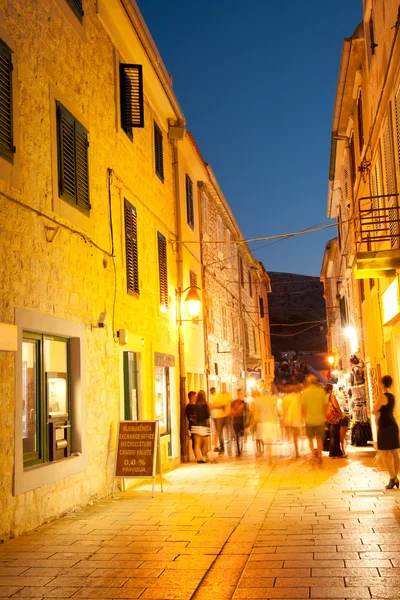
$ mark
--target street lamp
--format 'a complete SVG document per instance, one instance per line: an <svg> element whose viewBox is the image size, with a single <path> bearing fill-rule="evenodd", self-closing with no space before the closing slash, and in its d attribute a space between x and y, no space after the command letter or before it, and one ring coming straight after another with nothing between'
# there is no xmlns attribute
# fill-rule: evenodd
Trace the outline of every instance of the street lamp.
<svg viewBox="0 0 400 600"><path fill-rule="evenodd" d="M185 300L186 305L189 315L192 320L198 320L201 308L201 300L199 295L194 286L191 286Z"/></svg>
<svg viewBox="0 0 400 600"><path fill-rule="evenodd" d="M178 289L177 294L179 300L180 312L177 321L180 324L185 321L198 322L201 309L201 299L196 289L201 289L197 286L190 286L182 290ZM182 295L185 291L189 290L184 301L186 306L186 309L190 318L191 319L181 319L182 310L181 303Z"/></svg>

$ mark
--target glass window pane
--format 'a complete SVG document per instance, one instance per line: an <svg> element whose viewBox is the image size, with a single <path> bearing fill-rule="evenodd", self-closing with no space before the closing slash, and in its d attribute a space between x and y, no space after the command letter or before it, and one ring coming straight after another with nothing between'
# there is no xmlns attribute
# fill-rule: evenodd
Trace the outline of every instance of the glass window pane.
<svg viewBox="0 0 400 600"><path fill-rule="evenodd" d="M138 389L138 365L136 353L128 351L124 353L124 416L125 420L139 420L139 409L138 402L139 404Z"/></svg>
<svg viewBox="0 0 400 600"><path fill-rule="evenodd" d="M39 448L38 437L38 425L39 421L38 400L39 385L38 376L38 342L34 341L23 341L22 348L22 420L23 442L23 453L26 454L38 453Z"/></svg>
<svg viewBox="0 0 400 600"><path fill-rule="evenodd" d="M45 369L47 384L47 399L49 416L52 418L63 415L68 415L69 411L68 400L68 345L66 341L44 338L44 351Z"/></svg>
<svg viewBox="0 0 400 600"><path fill-rule="evenodd" d="M44 343L45 365L45 372L52 372L67 373L67 343L64 341L55 340L47 338L45 338Z"/></svg>
<svg viewBox="0 0 400 600"><path fill-rule="evenodd" d="M50 376L47 377L48 391L48 411L51 418L62 415L68 415L68 404L67 381L66 373L64 377Z"/></svg>
<svg viewBox="0 0 400 600"><path fill-rule="evenodd" d="M169 390L167 374L168 367L159 366L155 366L155 380L156 402L156 419L159 419L160 434L169 433L169 425L168 408L169 400L168 398Z"/></svg>

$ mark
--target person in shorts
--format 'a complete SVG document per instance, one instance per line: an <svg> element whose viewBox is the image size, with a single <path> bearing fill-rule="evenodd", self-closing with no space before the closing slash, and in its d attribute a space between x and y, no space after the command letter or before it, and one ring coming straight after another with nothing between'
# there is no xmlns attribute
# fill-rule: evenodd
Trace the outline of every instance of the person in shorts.
<svg viewBox="0 0 400 600"><path fill-rule="evenodd" d="M314 375L309 375L306 379L306 386L302 394L301 399L302 408L306 427L306 434L309 442L311 453L316 455L319 463L322 463L322 457L323 441L325 417L328 404L328 399L323 387L319 385L318 380ZM316 439L316 448L314 448L314 439Z"/></svg>

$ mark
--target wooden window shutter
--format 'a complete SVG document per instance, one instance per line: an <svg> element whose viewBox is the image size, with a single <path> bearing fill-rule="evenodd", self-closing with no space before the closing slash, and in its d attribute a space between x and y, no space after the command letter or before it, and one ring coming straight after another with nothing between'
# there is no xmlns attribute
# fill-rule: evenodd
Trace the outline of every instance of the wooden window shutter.
<svg viewBox="0 0 400 600"><path fill-rule="evenodd" d="M88 153L88 139L87 132L61 104L57 103L58 156L59 178L59 193L60 197L76 206L85 212L90 211L89 186Z"/></svg>
<svg viewBox="0 0 400 600"><path fill-rule="evenodd" d="M137 229L137 216L136 209L124 198L125 228L126 263L127 288L127 292L131 295L140 293L139 286L138 252Z"/></svg>
<svg viewBox="0 0 400 600"><path fill-rule="evenodd" d="M252 297L253 293L252 292L252 281L251 272L249 269L248 274L249 290L250 297Z"/></svg>
<svg viewBox="0 0 400 600"><path fill-rule="evenodd" d="M155 121L154 123L154 139L155 161L155 170L157 175L163 183L164 181L164 172L163 149L163 138L162 131Z"/></svg>
<svg viewBox="0 0 400 600"><path fill-rule="evenodd" d="M244 325L245 343L246 352L249 353L250 349L249 338L249 334L247 322L245 320Z"/></svg>
<svg viewBox="0 0 400 600"><path fill-rule="evenodd" d="M362 151L364 146L364 140L363 117L362 94L361 90L360 90L357 103L357 117L358 129L359 145L360 155Z"/></svg>
<svg viewBox="0 0 400 600"><path fill-rule="evenodd" d="M259 310L260 318L264 318L265 315L264 310L264 306L263 299L260 295L259 298Z"/></svg>
<svg viewBox="0 0 400 600"><path fill-rule="evenodd" d="M356 179L356 164L355 153L354 136L354 132L352 131L350 135L349 149L350 153L350 161L351 181L351 185L354 186Z"/></svg>
<svg viewBox="0 0 400 600"><path fill-rule="evenodd" d="M241 257L239 257L239 275L240 279L241 287L244 287L244 276L243 265L243 261Z"/></svg>
<svg viewBox="0 0 400 600"><path fill-rule="evenodd" d="M81 22L82 20L84 13L82 6L82 0L67 0L68 3Z"/></svg>
<svg viewBox="0 0 400 600"><path fill-rule="evenodd" d="M144 128L144 109L143 86L143 81L142 66L133 64L120 64L120 89L121 111L121 123L123 128L129 127Z"/></svg>
<svg viewBox="0 0 400 600"><path fill-rule="evenodd" d="M12 54L10 49L0 39L0 155L7 159L8 161L13 162L14 150L13 138L12 103Z"/></svg>
<svg viewBox="0 0 400 600"><path fill-rule="evenodd" d="M395 107L395 121L396 137L397 145L396 143L397 153L397 159L399 167L400 167L400 87L399 87L395 96L394 109Z"/></svg>
<svg viewBox="0 0 400 600"><path fill-rule="evenodd" d="M75 123L76 160L77 200L77 205L84 210L90 210L89 189L88 155L88 140L86 131L77 123Z"/></svg>
<svg viewBox="0 0 400 600"><path fill-rule="evenodd" d="M384 125L382 138L383 142L383 160L384 168L385 190L385 194L396 194L396 189L395 174L394 170L393 149L392 126L390 115L390 108ZM399 244L398 233L398 213L396 195L386 198L388 209L388 221L390 233L390 242L392 248L396 247L397 248Z"/></svg>
<svg viewBox="0 0 400 600"><path fill-rule="evenodd" d="M193 185L192 181L186 173L186 192L187 214L187 222L190 227L194 230L194 217L193 194Z"/></svg>
<svg viewBox="0 0 400 600"><path fill-rule="evenodd" d="M158 231L158 251L159 273L160 297L160 306L168 309L168 285L167 262L167 251L166 238Z"/></svg>

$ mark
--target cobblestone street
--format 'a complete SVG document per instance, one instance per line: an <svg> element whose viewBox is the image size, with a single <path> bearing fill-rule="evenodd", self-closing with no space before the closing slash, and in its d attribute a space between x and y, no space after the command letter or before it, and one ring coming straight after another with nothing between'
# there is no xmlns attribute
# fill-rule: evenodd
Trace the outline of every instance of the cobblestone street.
<svg viewBox="0 0 400 600"><path fill-rule="evenodd" d="M219 459L217 464L187 464L164 476L164 493L160 493L157 482L155 498L151 499L150 486L131 489L115 498L98 502L0 546L0 598L180 599L215 600L267 598L310 598L315 599L400 598L399 490L386 491L387 476L373 465L374 453L361 449L352 453L350 460L324 458L323 468L316 467L304 457L300 459L275 458L269 466L265 459L253 457Z"/></svg>

